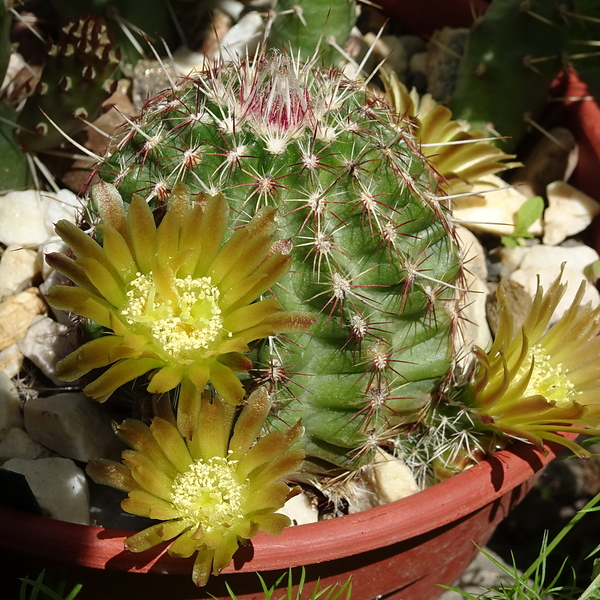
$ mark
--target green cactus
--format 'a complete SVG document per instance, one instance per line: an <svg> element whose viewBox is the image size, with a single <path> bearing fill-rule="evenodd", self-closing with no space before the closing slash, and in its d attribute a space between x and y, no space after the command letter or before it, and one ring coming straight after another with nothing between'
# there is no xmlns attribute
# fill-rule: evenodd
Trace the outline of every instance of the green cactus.
<svg viewBox="0 0 600 600"><path fill-rule="evenodd" d="M320 60L327 65L339 63L342 58L341 53L332 46L331 41L343 48L356 21L356 4L354 0L332 0L325 2L318 0L279 0L274 11L273 19L270 23L267 44L269 48L280 49L284 48L295 54L299 52L302 59L307 60L317 52L320 52Z"/></svg>
<svg viewBox="0 0 600 600"><path fill-rule="evenodd" d="M135 192L144 195L151 206L160 207L176 183L184 182L193 193L223 193L233 210L232 228L244 224L263 204L278 207L277 233L282 249L292 255L291 270L272 291L285 310L310 312L318 321L308 332L267 339L254 350L255 372L245 383L250 390L259 383L269 383L277 409L271 421L274 428L301 417L306 430L305 447L310 455L341 465L357 464L378 444L397 432L397 426L414 421L451 368L453 331L457 320L457 281L461 271L453 232L434 172L422 156L403 122L383 103L337 71L295 62L285 54L273 52L235 65L222 65L150 101L142 115L124 128L99 170L101 177L114 183L127 203Z"/></svg>
<svg viewBox="0 0 600 600"><path fill-rule="evenodd" d="M455 119L468 121L474 129L480 129L491 123L495 131L509 138L502 143L503 149L510 152L515 148L528 126L529 121L536 118L546 105L549 87L556 75L563 69L569 30L569 21L566 14L572 3L568 1L562 4L545 0L494 0L485 14L472 28L459 69L456 87L450 106Z"/></svg>
<svg viewBox="0 0 600 600"><path fill-rule="evenodd" d="M87 16L75 21L71 19L63 26L58 44L49 43L47 59L41 79L34 92L29 98L18 118L20 129L18 140L27 151L39 151L58 146L64 141L64 136L48 120L45 115L54 121L67 135L72 136L86 126L78 117L93 120L100 110L103 101L108 98L114 89L115 82L111 79L119 63L119 53L114 51L112 36L101 16Z"/></svg>

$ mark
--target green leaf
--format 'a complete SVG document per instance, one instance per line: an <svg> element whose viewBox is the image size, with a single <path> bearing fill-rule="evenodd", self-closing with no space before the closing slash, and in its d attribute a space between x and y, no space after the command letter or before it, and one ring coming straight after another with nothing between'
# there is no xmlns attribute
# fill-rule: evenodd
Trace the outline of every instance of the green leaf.
<svg viewBox="0 0 600 600"><path fill-rule="evenodd" d="M18 144L15 137L15 127L5 121L16 123L16 113L14 109L6 104L0 103L0 152L2 160L0 167L0 191L16 190L28 188L31 181L31 177L26 155L21 149Z"/></svg>
<svg viewBox="0 0 600 600"><path fill-rule="evenodd" d="M513 249L517 247L518 245L517 241L512 237L510 236L503 236L502 235L501 242L506 248Z"/></svg>
<svg viewBox="0 0 600 600"><path fill-rule="evenodd" d="M534 237L528 231L529 227L532 225L542 216L544 208L544 202L542 196L534 196L525 201L517 213L516 218L515 230L512 237L525 237L529 238Z"/></svg>

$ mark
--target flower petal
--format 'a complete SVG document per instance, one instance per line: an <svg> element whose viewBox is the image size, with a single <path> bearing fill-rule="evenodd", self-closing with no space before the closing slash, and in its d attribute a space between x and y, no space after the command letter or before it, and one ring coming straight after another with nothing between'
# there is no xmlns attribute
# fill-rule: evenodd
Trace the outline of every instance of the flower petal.
<svg viewBox="0 0 600 600"><path fill-rule="evenodd" d="M152 268L156 251L156 228L152 212L148 204L140 195L134 194L127 214L128 224L128 229L130 233L132 248L133 253L140 272L143 274L148 274Z"/></svg>
<svg viewBox="0 0 600 600"><path fill-rule="evenodd" d="M271 400L265 386L261 386L252 392L248 399L247 403L240 413L235 425L232 437L229 443L229 450L232 451L231 460L238 460L248 451L259 435L263 426L265 420L271 408Z"/></svg>
<svg viewBox="0 0 600 600"><path fill-rule="evenodd" d="M151 430L147 425L136 419L129 418L124 420L121 424L115 426L115 434L125 443L138 452L143 454L158 468L163 471L172 479L176 477L178 473L175 465L170 461L154 436Z"/></svg>
<svg viewBox="0 0 600 600"><path fill-rule="evenodd" d="M50 306L57 309L72 312L81 316L87 318L104 327L110 327L111 323L111 311L108 303L88 290L80 287L57 285L50 288L45 297Z"/></svg>
<svg viewBox="0 0 600 600"><path fill-rule="evenodd" d="M124 544L126 549L132 552L142 552L151 548L163 542L171 539L183 532L189 525L179 520L173 520L165 523L158 523L131 536L125 540Z"/></svg>
<svg viewBox="0 0 600 600"><path fill-rule="evenodd" d="M245 394L245 391L240 380L230 368L217 361L212 361L210 368L210 380L215 389L225 402L233 405L240 404Z"/></svg>
<svg viewBox="0 0 600 600"><path fill-rule="evenodd" d="M64 381L73 381L83 376L93 369L106 366L115 360L112 355L113 351L120 346L122 339L118 336L107 335L90 341L86 343L82 346L57 363L56 368L56 373L58 377Z"/></svg>
<svg viewBox="0 0 600 600"><path fill-rule="evenodd" d="M144 490L132 490L129 494L121 503L122 509L131 514L143 517L164 520L173 519L178 517L178 511L168 502Z"/></svg>
<svg viewBox="0 0 600 600"><path fill-rule="evenodd" d="M120 490L130 492L134 490L140 490L141 488L131 475L130 470L121 463L105 459L100 459L96 461L89 461L86 467L86 472L92 479L96 483L110 486Z"/></svg>
<svg viewBox="0 0 600 600"><path fill-rule="evenodd" d="M169 460L178 470L179 472L183 473L189 468L192 458L184 441L176 427L170 423L158 417L154 417L150 426L150 431Z"/></svg>
<svg viewBox="0 0 600 600"><path fill-rule="evenodd" d="M168 365L153 374L147 388L149 393L163 393L175 388L180 383L186 371L185 366L178 364Z"/></svg>
<svg viewBox="0 0 600 600"><path fill-rule="evenodd" d="M148 358L142 358L138 359L125 359L117 363L111 367L97 379L86 386L83 390L85 394L100 402L106 401L115 390L122 385L145 374L149 371L163 366L164 362L159 360Z"/></svg>
<svg viewBox="0 0 600 600"><path fill-rule="evenodd" d="M135 451L125 450L122 455L124 464L129 468L134 479L146 492L168 503L170 498L173 484L173 480L149 460L147 456Z"/></svg>

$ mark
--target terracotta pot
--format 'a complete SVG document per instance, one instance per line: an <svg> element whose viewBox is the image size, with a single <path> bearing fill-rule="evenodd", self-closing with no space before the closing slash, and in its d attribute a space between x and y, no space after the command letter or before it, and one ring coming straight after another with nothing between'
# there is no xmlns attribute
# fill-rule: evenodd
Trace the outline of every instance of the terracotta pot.
<svg viewBox="0 0 600 600"><path fill-rule="evenodd" d="M308 595L319 578L323 585L344 581L352 575L353 599L368 600L379 596L407 600L434 600L444 591L436 584L451 584L463 571L478 551L475 545L484 546L496 526L525 495L542 469L556 455L553 447L545 457L525 444L516 444L455 477L415 495L371 510L318 523L290 528L278 537L257 535L251 545L240 550L234 563L202 590L195 588L190 580L191 560L174 559L165 554L166 546L136 555L123 550L123 540L130 532L71 524L0 507L0 552L18 568L40 558L40 568L47 567L49 556L59 563L70 565L69 573L73 581L85 583L80 599L131 598L134 589L146 599L175 600L208 598L210 592L219 598L230 598L223 587L226 580L240 600L262 598L256 572L260 572L267 581L272 582L290 567L306 565Z"/></svg>

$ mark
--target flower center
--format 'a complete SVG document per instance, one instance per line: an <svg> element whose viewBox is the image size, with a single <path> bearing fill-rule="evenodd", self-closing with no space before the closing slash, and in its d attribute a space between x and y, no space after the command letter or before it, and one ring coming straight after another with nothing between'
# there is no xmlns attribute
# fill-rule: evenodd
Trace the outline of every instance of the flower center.
<svg viewBox="0 0 600 600"><path fill-rule="evenodd" d="M173 278L169 298L163 297L158 290L151 273L147 275L139 274L129 285L127 296L128 300L120 313L130 325L140 324L150 329L152 337L163 349L174 357L180 358L188 352L196 350L208 349L210 344L223 332L223 325L219 303L220 292L216 286L212 285L210 277L202 277L194 280L189 276L183 279Z"/></svg>
<svg viewBox="0 0 600 600"><path fill-rule="evenodd" d="M557 407L562 408L568 407L575 399L577 392L574 385L568 378L566 373L563 369L561 364L553 366L551 363L551 356L545 353L543 347L539 344L535 344L531 350L533 361L534 359L534 368L525 395L534 395L538 394L543 396L549 400L555 401Z"/></svg>
<svg viewBox="0 0 600 600"><path fill-rule="evenodd" d="M194 461L186 472L179 475L175 478L170 498L171 503L180 513L181 518L187 519L200 526L204 532L209 532L216 527L222 526L229 527L243 519L244 515L242 504L245 494L246 483L240 484L235 473L236 460L229 462L226 458L216 457L205 461L201 459Z"/></svg>

